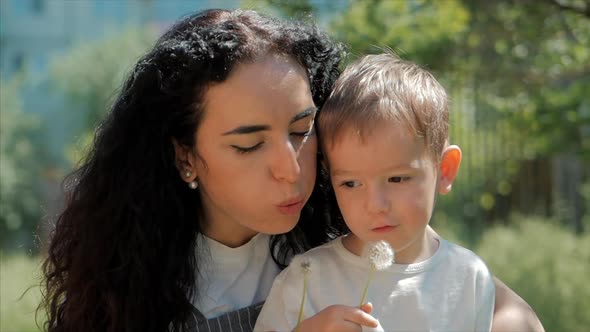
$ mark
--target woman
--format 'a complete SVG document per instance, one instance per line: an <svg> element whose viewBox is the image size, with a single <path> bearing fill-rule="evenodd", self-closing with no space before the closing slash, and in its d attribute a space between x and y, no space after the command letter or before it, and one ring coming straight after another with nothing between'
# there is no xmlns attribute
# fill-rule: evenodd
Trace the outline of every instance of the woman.
<svg viewBox="0 0 590 332"><path fill-rule="evenodd" d="M58 219L44 267L46 286L44 305L48 311L47 330L52 331L81 331L250 330L280 266L286 265L290 256L318 245L343 232L324 215L321 181L315 184L317 143L314 131L314 116L326 98L338 73L343 48L312 26L281 21L249 11L208 10L189 17L173 26L137 64L124 85L110 112L99 128L87 159L69 178L71 185L65 209ZM322 313L325 322L351 322L352 331L371 323L370 308L338 307ZM505 297L514 303L515 294Z"/></svg>

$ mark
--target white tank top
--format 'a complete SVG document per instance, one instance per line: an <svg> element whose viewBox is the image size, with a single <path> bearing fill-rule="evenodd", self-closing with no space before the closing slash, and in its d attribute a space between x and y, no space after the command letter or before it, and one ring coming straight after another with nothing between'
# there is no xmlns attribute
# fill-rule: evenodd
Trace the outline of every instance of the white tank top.
<svg viewBox="0 0 590 332"><path fill-rule="evenodd" d="M270 235L258 233L248 243L236 248L231 248L203 235L197 237L199 251L197 255L199 259L200 273L198 284L199 299L193 299L193 305L207 318L213 318L228 312L236 310L266 300L274 279L279 274L280 270L271 257L269 245Z"/></svg>

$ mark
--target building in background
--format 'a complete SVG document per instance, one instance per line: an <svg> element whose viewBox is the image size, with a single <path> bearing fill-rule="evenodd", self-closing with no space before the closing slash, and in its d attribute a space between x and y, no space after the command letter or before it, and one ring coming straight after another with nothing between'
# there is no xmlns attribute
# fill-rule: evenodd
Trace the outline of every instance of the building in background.
<svg viewBox="0 0 590 332"><path fill-rule="evenodd" d="M48 59L53 53L62 51L80 41L96 39L104 36L107 32L122 26L139 25L152 25L163 28L187 13L205 8L232 8L239 5L239 0L0 0L0 72L4 79L25 67L34 72L41 72L46 69Z"/></svg>
<svg viewBox="0 0 590 332"><path fill-rule="evenodd" d="M239 5L239 0L0 0L0 79L9 80L17 73L26 71L26 79L21 93L24 111L40 115L48 130L45 150L56 159L61 159L65 141L72 141L71 129L75 129L75 116L76 112L72 112L72 119L60 121L54 110L68 107L58 94L52 93L47 71L51 58L82 42L100 39L113 32L132 26L147 26L159 32L184 15L205 8L233 8Z"/></svg>
<svg viewBox="0 0 590 332"><path fill-rule="evenodd" d="M63 94L54 89L55 82L50 79L49 72L53 59L59 59L60 55L82 43L96 41L112 35L129 27L140 26L156 31L162 31L179 18L189 13L206 8L233 8L239 6L240 0L0 0L0 79L7 81L17 77L22 79L19 95L24 112L36 115L43 124L39 134L41 138L35 140L36 151L41 151L43 158L28 163L38 163L41 174L30 174L35 187L40 191L41 201L35 203L40 210L41 217L50 222L41 222L37 231L41 238L46 237L48 226L61 207L62 195L61 183L64 175L71 168L71 164L65 157L65 150L80 139L76 136L80 129L85 109L80 109L65 98ZM31 248L32 237L30 231L24 230L15 234L9 246L21 248ZM3 117L0 121L6 121L7 117Z"/></svg>

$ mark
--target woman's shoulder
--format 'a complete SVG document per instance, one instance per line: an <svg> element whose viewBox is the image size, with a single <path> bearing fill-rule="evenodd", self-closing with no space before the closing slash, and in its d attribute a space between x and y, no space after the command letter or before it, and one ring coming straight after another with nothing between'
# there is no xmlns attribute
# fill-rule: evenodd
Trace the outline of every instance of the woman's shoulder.
<svg viewBox="0 0 590 332"><path fill-rule="evenodd" d="M524 301L521 303L509 303L496 308L493 318L492 325L492 332L513 331L520 331L543 332L545 331L541 323L533 309Z"/></svg>
<svg viewBox="0 0 590 332"><path fill-rule="evenodd" d="M293 262L298 262L308 260L312 260L317 263L319 263L324 260L329 260L334 259L334 255L339 249L340 245L341 237L338 237L326 243L308 250L308 251L295 256L293 259Z"/></svg>
<svg viewBox="0 0 590 332"><path fill-rule="evenodd" d="M306 270L306 266L315 270L317 270L323 265L330 265L340 256L338 252L339 252L341 246L341 236L326 243L300 254L294 256L285 270L282 271L277 279L296 277L300 277L301 271Z"/></svg>
<svg viewBox="0 0 590 332"><path fill-rule="evenodd" d="M511 331L520 331L543 332L545 331L539 319L534 311L527 302L501 281L494 277L494 281L496 285L496 295L494 313L492 324L492 332Z"/></svg>

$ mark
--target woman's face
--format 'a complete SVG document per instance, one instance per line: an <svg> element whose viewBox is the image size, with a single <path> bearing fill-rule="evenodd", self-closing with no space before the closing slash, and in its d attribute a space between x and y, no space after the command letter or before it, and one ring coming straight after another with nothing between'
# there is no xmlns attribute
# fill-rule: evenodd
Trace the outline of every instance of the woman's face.
<svg viewBox="0 0 590 332"><path fill-rule="evenodd" d="M310 196L315 184L317 140L314 128L316 110L305 69L293 59L279 55L269 55L251 63L238 65L225 82L211 86L204 95L205 113L196 135L196 153L191 153L193 169L198 177L199 189L205 212L204 234L228 246L238 246L246 242L257 233L276 234L288 232L298 221L302 207Z"/></svg>

